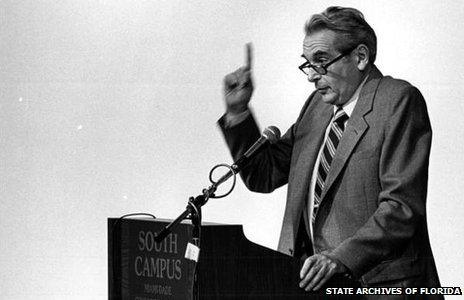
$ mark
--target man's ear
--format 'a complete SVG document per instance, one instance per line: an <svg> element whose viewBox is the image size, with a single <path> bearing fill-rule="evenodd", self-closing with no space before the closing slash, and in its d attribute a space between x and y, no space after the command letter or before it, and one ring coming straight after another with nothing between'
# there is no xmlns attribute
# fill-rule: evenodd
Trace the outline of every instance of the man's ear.
<svg viewBox="0 0 464 300"><path fill-rule="evenodd" d="M356 49L357 50L356 52L357 68L361 71L367 70L366 69L369 63L369 51L368 47L364 44L360 44Z"/></svg>

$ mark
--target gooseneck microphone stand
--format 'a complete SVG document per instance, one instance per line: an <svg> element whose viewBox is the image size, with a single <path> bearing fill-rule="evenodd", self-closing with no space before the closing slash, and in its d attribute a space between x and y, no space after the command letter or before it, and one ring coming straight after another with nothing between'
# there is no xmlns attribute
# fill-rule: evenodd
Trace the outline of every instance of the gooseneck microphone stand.
<svg viewBox="0 0 464 300"><path fill-rule="evenodd" d="M186 209L174 220L169 224L155 237L155 241L159 243L171 233L173 228L175 228L181 221L188 219L192 220L192 224L194 225L193 235L193 239L197 242L199 247L201 216L201 207L208 202L209 198L221 198L225 197L231 193L236 183L236 175L239 169L240 161L231 166L224 164L217 165L210 171L209 178L212 185L202 191L202 194L195 197L190 197ZM233 184L228 192L219 196L215 195L218 186L228 180L231 177L233 177ZM218 180L214 181L212 177L213 172L220 167L226 167L230 170Z"/></svg>
<svg viewBox="0 0 464 300"><path fill-rule="evenodd" d="M155 238L155 242L160 242L171 232L173 227L177 226L181 221L189 217L196 228L196 223L201 224L201 207L211 198L222 198L230 194L235 186L236 180L236 175L246 163L246 161L256 154L266 143L274 143L280 139L280 130L274 126L268 126L263 132L261 136L235 163L230 166L226 164L219 164L212 168L209 175L209 179L212 184L209 188L203 189L202 194L196 197L190 197L188 203L186 210L160 232ZM215 195L218 186L226 181L233 176L233 184L228 192L220 196ZM225 167L230 170L215 182L212 177L213 172L219 167ZM198 242L200 237L198 237Z"/></svg>

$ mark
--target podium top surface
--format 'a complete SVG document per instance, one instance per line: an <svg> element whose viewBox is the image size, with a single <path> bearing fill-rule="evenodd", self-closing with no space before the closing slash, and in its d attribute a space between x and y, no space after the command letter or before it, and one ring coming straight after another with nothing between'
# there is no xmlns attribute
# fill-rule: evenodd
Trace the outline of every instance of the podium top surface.
<svg viewBox="0 0 464 300"><path fill-rule="evenodd" d="M121 219L124 220L130 220L143 221L156 222L169 223L173 221L173 219L163 218L158 218L154 219L149 217L128 217ZM244 225L240 224L228 223L229 224L213 222L206 221L202 221L201 225L204 226L238 226L242 227ZM180 224L191 224L191 220L184 220L180 222L182 223ZM120 219L120 217L108 217L108 220L116 220Z"/></svg>

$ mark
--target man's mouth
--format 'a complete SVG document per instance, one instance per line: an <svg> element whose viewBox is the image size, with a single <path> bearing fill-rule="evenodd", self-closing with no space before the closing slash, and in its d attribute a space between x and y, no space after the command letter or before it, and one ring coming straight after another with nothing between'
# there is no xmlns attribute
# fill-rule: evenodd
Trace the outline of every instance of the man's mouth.
<svg viewBox="0 0 464 300"><path fill-rule="evenodd" d="M328 91L329 87L327 86L325 87L317 87L317 90L322 93L324 93Z"/></svg>

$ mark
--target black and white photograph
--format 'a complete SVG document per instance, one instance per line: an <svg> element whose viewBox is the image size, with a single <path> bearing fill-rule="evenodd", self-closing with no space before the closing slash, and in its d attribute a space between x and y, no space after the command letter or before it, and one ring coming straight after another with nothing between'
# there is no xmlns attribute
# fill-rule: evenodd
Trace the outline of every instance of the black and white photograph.
<svg viewBox="0 0 464 300"><path fill-rule="evenodd" d="M351 1L273 0L269 1L107 0L0 0L0 299L138 299L461 299L464 286L464 249L463 145L464 86L463 30L464 4L459 1Z"/></svg>

